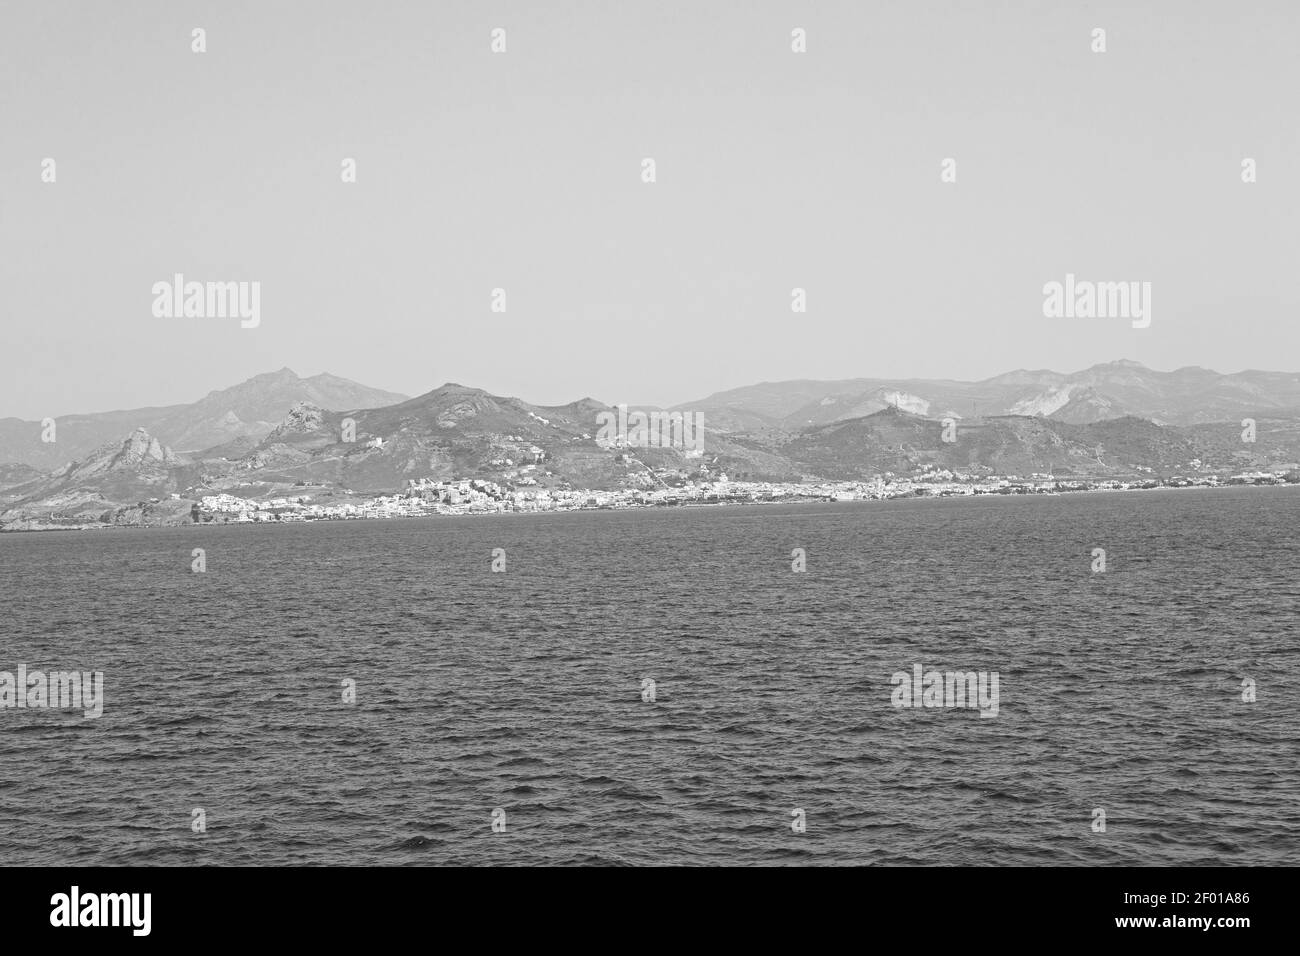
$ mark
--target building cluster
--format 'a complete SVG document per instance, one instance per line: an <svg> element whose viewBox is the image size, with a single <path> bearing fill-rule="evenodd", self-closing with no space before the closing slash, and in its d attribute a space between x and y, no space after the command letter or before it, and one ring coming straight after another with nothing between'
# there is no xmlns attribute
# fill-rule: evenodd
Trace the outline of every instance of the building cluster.
<svg viewBox="0 0 1300 956"><path fill-rule="evenodd" d="M678 486L629 487L612 490L578 490L532 486L508 488L492 481L477 479L446 481L427 479L410 479L404 493L361 498L352 502L321 503L308 496L253 500L222 493L201 498L201 511L234 522L334 520L476 514L636 508L686 505L814 500L831 501L876 500L917 497L1042 494L1084 491L1278 484L1296 481L1295 472L1249 472L1225 478L1213 476L1125 479L1064 478L1037 473L1026 476L976 476L945 470L928 470L920 475L907 477L887 475L865 480L797 482L730 481L724 473L706 480L689 480Z"/></svg>

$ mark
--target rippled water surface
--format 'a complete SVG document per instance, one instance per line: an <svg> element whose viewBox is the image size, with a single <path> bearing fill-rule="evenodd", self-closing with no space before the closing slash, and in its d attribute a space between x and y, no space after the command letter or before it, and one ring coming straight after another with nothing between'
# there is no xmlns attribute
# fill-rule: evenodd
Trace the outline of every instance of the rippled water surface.
<svg viewBox="0 0 1300 956"><path fill-rule="evenodd" d="M0 669L103 670L107 703L98 721L70 711L0 709L0 859L9 864L953 864L1294 864L1300 844L1300 627L1300 488L1246 489L722 508L0 536ZM925 668L999 671L1000 713L985 720L974 710L894 708L890 675ZM807 550L807 573L791 572L791 549ZM507 572L490 573L493 548L506 549ZM207 573L190 572L194 547L206 549ZM207 833L191 832L193 809L205 809ZM1095 547L1106 549L1107 572L1091 572ZM1257 702L1242 701L1243 678L1257 681ZM792 832L792 809L806 811L807 832ZM1092 832L1093 808L1105 809L1106 833ZM492 832L493 809L506 811L506 832ZM341 700L346 679L356 680L356 705ZM645 677L655 680L656 702L641 700Z"/></svg>

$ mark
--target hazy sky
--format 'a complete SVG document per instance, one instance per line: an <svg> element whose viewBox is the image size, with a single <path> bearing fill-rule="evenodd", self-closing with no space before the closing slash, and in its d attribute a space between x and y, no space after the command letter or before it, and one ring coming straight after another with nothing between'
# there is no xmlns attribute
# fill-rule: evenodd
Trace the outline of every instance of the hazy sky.
<svg viewBox="0 0 1300 956"><path fill-rule="evenodd" d="M416 394L449 380L548 404L580 398L670 404L762 380L867 376L981 378L1019 367L1072 370L1123 357L1153 366L1300 370L1300 221L1300 3L1021 3L633 0L614 2L76 2L5 0L0 6L0 414L25 418L188 401L281 365ZM1084 280L1152 282L1152 323L1043 317L1043 285L1070 272ZM261 325L245 330L235 318L154 318L152 285L178 272L193 280L261 282ZM808 312L791 313L791 288L806 288ZM507 290L507 313L490 312L492 288ZM492 28L506 29L507 53L490 52ZM342 158L357 159L357 183L341 182ZM1256 159L1258 183L1241 182L1242 158ZM957 182L939 181L944 157L957 160ZM791 52L793 28L807 30L807 53ZM192 28L206 29L207 52L191 52ZM641 182L642 158L656 160L657 183ZM1091 52L1093 27L1106 29L1106 53ZM45 157L56 159L57 182L40 181Z"/></svg>

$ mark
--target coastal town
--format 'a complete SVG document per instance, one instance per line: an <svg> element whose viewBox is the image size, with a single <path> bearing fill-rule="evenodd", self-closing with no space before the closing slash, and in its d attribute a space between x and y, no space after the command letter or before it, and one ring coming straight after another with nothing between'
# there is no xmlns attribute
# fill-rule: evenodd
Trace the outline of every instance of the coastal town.
<svg viewBox="0 0 1300 956"><path fill-rule="evenodd" d="M881 476L868 481L776 482L731 481L723 474L670 487L591 490L533 487L507 487L489 480L438 481L412 478L402 494L359 496L347 490L252 499L226 493L202 496L194 508L196 521L241 523L429 517L441 515L472 515L769 503L838 502L989 495L1051 495L1091 491L1110 492L1176 488L1300 484L1296 471L1248 472L1230 476L1207 475L1117 479L1062 478L1049 474L992 477L935 469L910 477Z"/></svg>

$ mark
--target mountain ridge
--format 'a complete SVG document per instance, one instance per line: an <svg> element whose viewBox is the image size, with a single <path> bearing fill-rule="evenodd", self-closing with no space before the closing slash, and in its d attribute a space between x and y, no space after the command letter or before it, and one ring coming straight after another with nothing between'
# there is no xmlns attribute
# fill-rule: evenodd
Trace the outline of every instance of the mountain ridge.
<svg viewBox="0 0 1300 956"><path fill-rule="evenodd" d="M164 428L193 444L206 437L217 440L196 450L177 450L173 441L138 423L55 468L10 463L0 468L0 525L10 528L56 519L95 525L187 521L186 503L225 493L247 496L395 494L433 482L477 480L507 489L599 490L658 489L720 477L759 482L862 481L884 475L909 476L937 470L976 476L1054 473L1067 478L1154 477L1296 468L1300 457L1300 376L1270 372L1224 384L1225 375L1196 367L1160 374L1126 360L1071 374L1011 371L1010 383L980 388L969 414L964 414L962 384L943 380L850 380L761 384L747 408L745 389L722 394L728 404L677 407L703 416L701 445L599 440L600 428L619 410L588 397L564 405L544 406L452 382L398 402L330 408L323 402L377 395L345 380L303 380L287 368L259 376L157 418ZM1206 393L1233 414L1208 422L1187 403ZM1160 409L1174 408L1186 425L1131 411L1138 399ZM1243 436L1241 409L1260 407L1251 439ZM272 420L253 416L296 398ZM122 416L110 414L104 427L121 427Z"/></svg>
<svg viewBox="0 0 1300 956"><path fill-rule="evenodd" d="M286 367L273 372L261 373L233 386L213 390L193 403L93 413L82 413L55 417L54 442L41 441L46 430L41 423L13 418L0 418L0 463L24 464L48 471L83 457L106 442L117 440L139 426L180 452L198 450L245 436L261 437L273 429L295 403L306 399L340 411L406 400L406 395L362 385L326 372L303 379Z"/></svg>
<svg viewBox="0 0 1300 956"><path fill-rule="evenodd" d="M819 381L806 379L761 383L718 392L672 408L699 410L723 427L752 428L761 425L786 428L808 427L880 409L892 392L906 396L911 404L926 403L932 414L960 417L1042 411L1044 416L1079 423L1133 415L1166 424L1189 425L1232 420L1271 410L1280 410L1300 404L1300 374L1258 370L1224 373L1189 365L1170 372L1152 370L1133 360L1121 359L1069 373L1020 369L970 383L951 379L867 378Z"/></svg>

